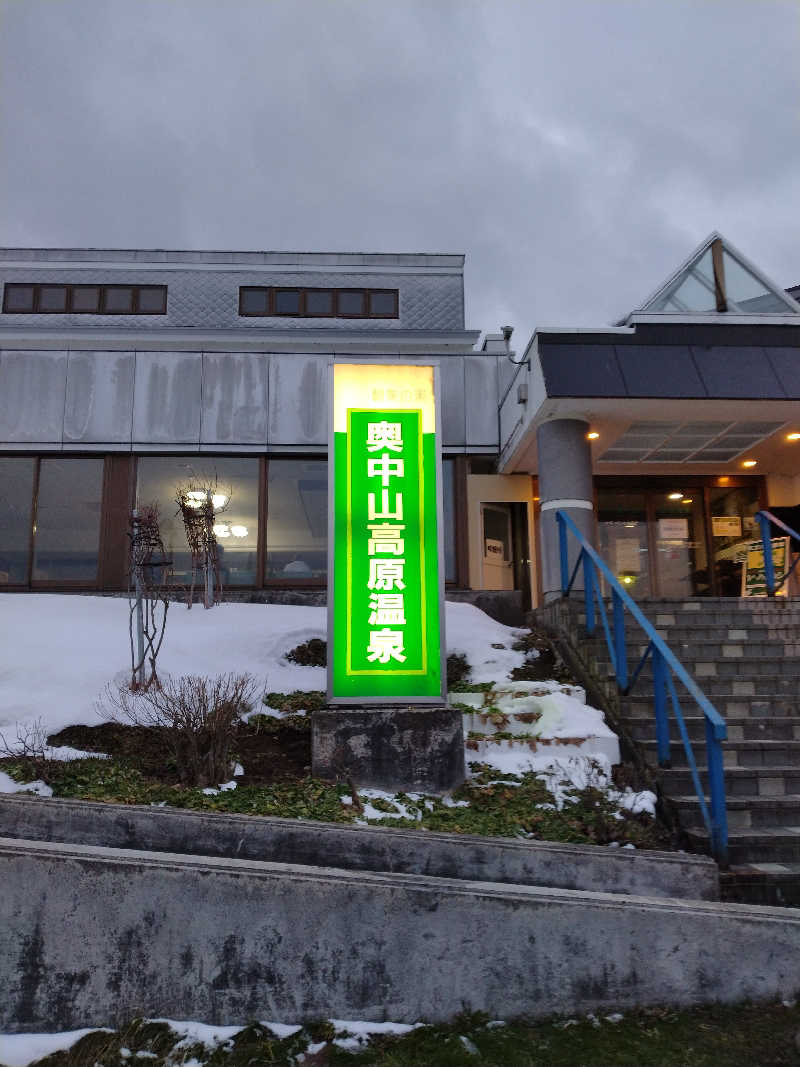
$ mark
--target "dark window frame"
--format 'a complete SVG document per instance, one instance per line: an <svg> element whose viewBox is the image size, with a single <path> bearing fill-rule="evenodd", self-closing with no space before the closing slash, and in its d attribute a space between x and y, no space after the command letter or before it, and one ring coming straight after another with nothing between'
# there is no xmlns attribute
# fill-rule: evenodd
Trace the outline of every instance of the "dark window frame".
<svg viewBox="0 0 800 1067"><path fill-rule="evenodd" d="M378 289L354 287L308 286L239 286L238 317L255 318L275 317L280 318L322 318L386 320L399 318L399 289ZM333 297L333 306L331 313L308 311L307 306L306 294L312 292L331 292ZM285 291L299 293L299 310L295 312L278 312L276 308L276 294ZM358 312L343 312L340 307L339 295L344 292L362 294L362 310ZM266 294L266 311L248 311L244 309L244 295L251 292L258 292ZM372 294L389 295L393 296L393 307L391 313L372 312L370 306Z"/></svg>
<svg viewBox="0 0 800 1067"><path fill-rule="evenodd" d="M23 315L31 314L40 315L95 315L104 316L127 315L167 315L168 289L167 285L114 283L106 284L88 282L78 283L44 282L4 283L2 312L6 314ZM49 310L40 308L40 296L42 287L58 287L66 290L66 310ZM131 310L124 311L105 310L106 291L117 289L132 289L132 299ZM98 289L98 310L73 309L73 291L94 288ZM26 310L12 309L8 308L9 294L18 288L33 288L33 307ZM142 289L160 291L162 295L161 310L139 310L139 294Z"/></svg>

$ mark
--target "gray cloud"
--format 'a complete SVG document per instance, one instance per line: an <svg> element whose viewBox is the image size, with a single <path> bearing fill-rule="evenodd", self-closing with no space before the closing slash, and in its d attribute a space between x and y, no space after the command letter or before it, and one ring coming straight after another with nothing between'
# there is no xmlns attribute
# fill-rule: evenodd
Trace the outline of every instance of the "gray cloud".
<svg viewBox="0 0 800 1067"><path fill-rule="evenodd" d="M560 0L442 0L393 4L386 0L234 0L226 4L189 0L0 0L0 244L467 252L467 325L490 330L514 323L520 346L535 325L605 323L639 303L711 229L719 228L781 284L799 283L800 123L800 6L793 0Z"/></svg>

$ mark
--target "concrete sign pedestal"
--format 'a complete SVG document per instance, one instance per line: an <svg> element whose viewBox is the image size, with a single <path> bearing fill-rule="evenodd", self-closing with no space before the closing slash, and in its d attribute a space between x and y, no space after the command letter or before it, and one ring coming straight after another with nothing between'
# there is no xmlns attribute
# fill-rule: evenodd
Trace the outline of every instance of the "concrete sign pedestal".
<svg viewBox="0 0 800 1067"><path fill-rule="evenodd" d="M314 712L312 716L312 772L315 777L327 779L351 779L357 787L376 788L392 792L422 792L439 794L451 791L464 781L465 768L462 712L445 705L433 706L386 705L371 707L362 704L357 706L341 705Z"/></svg>

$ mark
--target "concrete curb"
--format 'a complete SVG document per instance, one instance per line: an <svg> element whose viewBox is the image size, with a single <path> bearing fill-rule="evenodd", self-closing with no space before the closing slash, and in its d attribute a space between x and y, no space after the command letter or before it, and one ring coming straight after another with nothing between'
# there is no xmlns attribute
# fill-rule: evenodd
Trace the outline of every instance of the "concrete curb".
<svg viewBox="0 0 800 1067"><path fill-rule="evenodd" d="M800 987L800 911L604 894L395 874L356 873L327 868L0 839L0 1027L8 1032L73 1029L82 1026L117 1025L140 1014L196 1019L222 1024L242 1024L253 1018L294 1021L327 1016L371 1020L445 1020L464 1010L485 1012L494 1017L540 1017L560 1012L585 1012L663 1003L678 1005L794 996Z"/></svg>
<svg viewBox="0 0 800 1067"><path fill-rule="evenodd" d="M712 859L681 853L658 852L376 827L364 827L257 816L213 814L172 809L37 798L0 794L0 836L150 851L184 853L379 872L391 872L603 892L714 900L719 898L719 871Z"/></svg>

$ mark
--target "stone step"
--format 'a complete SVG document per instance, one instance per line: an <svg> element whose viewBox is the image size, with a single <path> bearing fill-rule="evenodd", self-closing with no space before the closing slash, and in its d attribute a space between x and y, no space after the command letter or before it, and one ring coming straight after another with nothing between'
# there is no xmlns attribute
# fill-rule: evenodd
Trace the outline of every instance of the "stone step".
<svg viewBox="0 0 800 1067"><path fill-rule="evenodd" d="M749 682L737 682L732 686L724 680L701 686L704 694L721 715L727 718L740 716L762 719L768 717L800 717L800 693L796 686L786 686L787 691L774 691L777 679L760 679ZM653 715L652 685L641 685L637 682L636 690L633 695L622 698L624 716L628 719L644 718L651 719ZM684 716L696 715L701 711L696 703L679 684L676 688L681 709Z"/></svg>
<svg viewBox="0 0 800 1067"><path fill-rule="evenodd" d="M767 767L725 766L725 785L727 798L750 798L773 799L777 797L800 796L800 765L784 765ZM681 746L681 753L684 757L684 765L658 769L658 777L664 789L670 796L691 794L694 790L693 780ZM708 790L708 778L704 761L705 757L704 747L699 745L695 752L695 757L698 761L698 770L703 788ZM674 759L678 757L678 746L672 746Z"/></svg>
<svg viewBox="0 0 800 1067"><path fill-rule="evenodd" d="M775 822L750 828L729 827L728 841L729 847L729 862L733 867L744 865L777 863L782 864L800 864L800 818L796 824L783 824ZM697 825L688 829L687 834L692 850L702 854L707 854L709 850L707 832L704 826Z"/></svg>
<svg viewBox="0 0 800 1067"><path fill-rule="evenodd" d="M800 658L785 658L776 656L709 658L700 657L677 656L678 660L699 687L705 691L707 680L712 679L754 680L764 678L781 679L794 684L797 689L800 678ZM615 670L606 653L606 658L589 658L590 668L600 677L614 677ZM648 658L638 676L640 685L645 679L652 679L652 657ZM629 676L633 675L637 662L629 660Z"/></svg>
<svg viewBox="0 0 800 1067"><path fill-rule="evenodd" d="M747 716L731 716L726 718L729 739L725 743L726 748L734 742L747 741L800 741L800 712L796 717L782 716L767 716L755 719ZM645 745L655 739L655 722L651 703L648 703L648 714L635 717L625 716L632 738ZM701 715L684 715L684 721L690 740L703 742L705 738L705 717ZM680 731L671 715L669 724L671 740L680 742Z"/></svg>
<svg viewBox="0 0 800 1067"><path fill-rule="evenodd" d="M726 769L741 768L769 771L776 767L795 767L800 778L800 740L734 740L730 739L723 742L724 764ZM673 768L687 767L687 759L684 747L680 739L673 734L671 749L671 759ZM639 743L655 767L657 760L657 741L652 737ZM695 759L704 763L705 744L704 735L692 739Z"/></svg>
<svg viewBox="0 0 800 1067"><path fill-rule="evenodd" d="M736 864L732 864L727 870L720 872L720 897L725 901L767 906L800 907L800 862L788 862L765 861Z"/></svg>
<svg viewBox="0 0 800 1067"><path fill-rule="evenodd" d="M745 796L733 795L729 793L727 797L728 822L730 830L752 830L755 839L766 828L777 825L798 827L798 847L800 851L800 794L790 794L771 796ZM702 817L696 795L688 792L678 795L670 794L670 799L680 812L682 826L688 828L703 827Z"/></svg>

